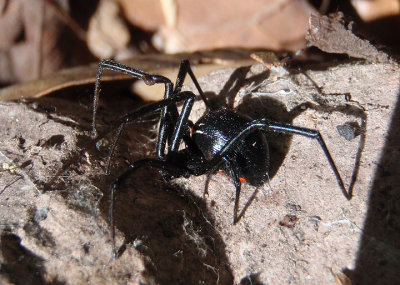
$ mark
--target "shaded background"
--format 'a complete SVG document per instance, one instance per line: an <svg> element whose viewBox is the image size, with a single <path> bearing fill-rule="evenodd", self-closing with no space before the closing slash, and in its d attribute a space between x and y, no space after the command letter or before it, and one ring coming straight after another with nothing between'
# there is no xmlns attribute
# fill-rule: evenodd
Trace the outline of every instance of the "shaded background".
<svg viewBox="0 0 400 285"><path fill-rule="evenodd" d="M341 11L351 23L353 30L363 35L381 47L399 50L399 1L395 0L336 1L276 0L189 1L177 0L92 0L85 1L51 0L34 1L22 0L2 0L0 6L0 86L35 79L63 68L95 62L102 58L126 59L143 53L166 53L189 52L231 47L258 48L295 52L306 46L305 38L310 14L319 12L325 14Z"/></svg>

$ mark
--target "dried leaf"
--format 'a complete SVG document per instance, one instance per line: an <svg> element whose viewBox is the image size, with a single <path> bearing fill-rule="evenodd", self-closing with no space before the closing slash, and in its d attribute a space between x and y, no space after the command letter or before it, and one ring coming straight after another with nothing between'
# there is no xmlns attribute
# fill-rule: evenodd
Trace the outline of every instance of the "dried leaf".
<svg viewBox="0 0 400 285"><path fill-rule="evenodd" d="M367 40L363 40L355 35L350 28L345 26L345 23L343 18L343 14L339 12L340 13L332 14L329 17L315 14L310 16L310 26L306 38L311 44L328 53L345 54L349 55L351 57L365 59L370 61L383 62L388 62L388 55L379 51L372 45Z"/></svg>
<svg viewBox="0 0 400 285"><path fill-rule="evenodd" d="M199 76L221 68L248 65L255 63L250 57L251 51L235 49L229 50L221 50L206 52L202 52L191 54L161 55L163 54L142 56L121 62L134 68L144 70L149 73L165 75L170 78L175 78L177 70L182 59L189 59L195 69L195 73ZM38 80L19 84L0 89L0 101L15 100L26 98L37 98L68 87L90 84L95 82L97 71L97 64L90 64L92 65L65 69ZM154 86L149 89L139 81L134 91L147 100L159 100L163 94L163 86ZM105 71L101 81L132 80L132 77L121 73L109 71ZM188 77L187 82L191 82Z"/></svg>
<svg viewBox="0 0 400 285"><path fill-rule="evenodd" d="M173 1L131 0L120 0L127 19L133 24L158 33L153 37L153 43L162 51L170 53L193 51L208 49L232 47L253 48L261 47L276 50L297 50L305 46L305 37L309 15L316 11L306 1L288 0L252 0L214 1L210 0L202 1L187 1L179 0Z"/></svg>

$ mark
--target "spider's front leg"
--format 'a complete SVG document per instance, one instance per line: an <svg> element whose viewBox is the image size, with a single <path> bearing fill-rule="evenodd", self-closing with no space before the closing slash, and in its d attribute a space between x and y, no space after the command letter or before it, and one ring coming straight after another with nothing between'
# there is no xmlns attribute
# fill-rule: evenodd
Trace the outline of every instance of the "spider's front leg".
<svg viewBox="0 0 400 285"><path fill-rule="evenodd" d="M148 74L143 71L136 69L132 68L128 66L117 63L110 60L104 60L99 63L98 70L96 78L94 95L93 98L92 121L92 137L97 137L96 122L96 117L98 105L99 96L101 89L100 87L101 83L101 79L104 69L107 69L133 76L132 77L143 80L147 85L161 84L165 84L165 94L164 99L171 97L168 95L172 94L173 89L173 85L171 81L167 78L163 76L157 75L152 75Z"/></svg>
<svg viewBox="0 0 400 285"><path fill-rule="evenodd" d="M180 66L175 86L174 93L180 92L182 88L185 79L188 73L198 91L200 96L204 102L207 107L209 105L208 101L203 92L192 70L189 60L182 60Z"/></svg>
<svg viewBox="0 0 400 285"><path fill-rule="evenodd" d="M92 136L93 138L97 137L96 122L96 117L100 92L101 77L104 69L108 69L114 71L130 75L135 78L143 80L147 85L164 84L165 88L164 100L170 98L173 91L173 84L168 78L158 75L151 75L140 70L108 60L104 60L99 63L96 79L94 95L93 96L92 125ZM161 153L162 143L163 141L165 146L167 123L165 120L165 111L170 109L172 113L177 113L177 109L175 105L166 106L162 109L162 113L160 121L160 128L157 146L157 154ZM118 128L110 147L109 154L107 160L105 173L109 175L111 162L117 142L121 134L125 124L124 121Z"/></svg>
<svg viewBox="0 0 400 285"><path fill-rule="evenodd" d="M178 110L176 106L168 106L163 109L160 116L159 133L157 144L157 156L161 159L165 157L165 149L168 139L168 152L176 146L173 141L172 137L170 136L175 128L178 120L179 114ZM166 99L171 96L173 97L180 93L184 82L187 75L189 75L196 87L204 103L208 106L208 102L191 68L189 60L182 60L179 68L178 75L176 81L175 87L172 93L167 88L163 98ZM189 131L188 129L184 131L183 137L186 143L190 143L190 138L184 134Z"/></svg>
<svg viewBox="0 0 400 285"><path fill-rule="evenodd" d="M116 125L120 130L121 126L149 113L154 112L169 106L174 105L178 102L184 100L182 111L175 125L175 128L171 136L171 144L166 159L143 159L132 163L126 171L115 180L110 189L110 230L112 238L114 256L116 254L115 237L114 212L114 204L116 191L119 186L138 169L143 166L149 166L157 168L170 175L173 177L190 177L191 171L184 165L177 165L174 159L173 159L177 152L182 139L184 130L187 126L188 119L196 96L191 92L187 91L185 92L180 92L173 97L165 99L161 101L142 108L140 112L137 111L131 114L129 114L120 119Z"/></svg>
<svg viewBox="0 0 400 285"><path fill-rule="evenodd" d="M104 69L107 69L127 74L144 81L147 85L160 84L165 84L164 100L177 96L181 91L185 79L188 73L189 74L206 106L208 104L205 96L191 68L188 60L184 60L181 62L174 91L172 82L166 77L158 75L151 75L137 69L108 60L104 60L99 63L95 86L95 90L93 100L92 123L92 136L97 138L96 122L96 118L100 89L101 77ZM179 114L176 105L168 105L163 108L160 116L159 133L157 141L157 155L159 159L165 158L165 147L168 139L169 141L169 151L176 146L176 140L174 144L173 136L170 136L178 123ZM110 148L106 169L106 173L109 171L111 158L114 152L116 144L122 131L124 124L122 124L118 129Z"/></svg>
<svg viewBox="0 0 400 285"><path fill-rule="evenodd" d="M126 115L121 118L115 123L106 131L100 135L97 136L95 140L90 140L83 148L65 163L61 169L57 171L57 172L50 181L46 184L45 189L50 188L53 183L57 180L59 176L63 173L74 163L84 155L84 153L90 149L95 147L97 142L98 142L114 131L121 129L122 126L126 124L134 121L141 117L157 112L166 107L170 105L176 104L182 101L185 101L185 105L187 105L190 110L193 103L195 97L193 93L189 92L182 92L173 98L165 99L161 101L146 105L131 113ZM175 136L179 137L180 133L178 132Z"/></svg>

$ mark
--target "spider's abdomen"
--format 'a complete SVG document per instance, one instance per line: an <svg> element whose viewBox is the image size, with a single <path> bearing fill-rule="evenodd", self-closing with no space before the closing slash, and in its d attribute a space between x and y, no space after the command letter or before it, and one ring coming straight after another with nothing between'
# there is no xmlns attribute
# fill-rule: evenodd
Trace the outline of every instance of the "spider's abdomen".
<svg viewBox="0 0 400 285"><path fill-rule="evenodd" d="M201 118L197 122L193 128L193 140L204 156L207 160L211 160L215 155L221 151L226 144L241 132L245 128L246 124L252 121L249 117L224 109L221 110L208 112ZM264 134L258 131L256 131L244 137L232 151L225 158L232 162L232 165L237 167L239 176L245 178L250 184L259 185L266 181L269 164L269 154L267 141ZM223 167L224 172L228 173L225 165Z"/></svg>

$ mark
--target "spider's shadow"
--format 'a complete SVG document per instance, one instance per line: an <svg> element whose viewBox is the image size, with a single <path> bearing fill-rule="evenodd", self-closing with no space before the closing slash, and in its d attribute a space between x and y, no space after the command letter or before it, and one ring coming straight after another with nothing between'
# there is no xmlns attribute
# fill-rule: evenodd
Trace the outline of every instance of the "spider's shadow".
<svg viewBox="0 0 400 285"><path fill-rule="evenodd" d="M234 109L238 112L246 115L253 119L267 118L273 121L286 124L292 124L294 119L307 109L311 109L320 112L338 112L356 117L361 120L360 130L366 130L367 117L363 109L350 103L347 105L338 107L325 105L318 96L313 97L318 104L309 102L300 104L290 111L288 111L285 105L277 99L266 96L253 96L250 94L244 96L240 105L234 108L235 101L241 88L247 85L251 85L256 86L264 80L270 75L269 70L260 73L246 78L247 73L250 71L250 67L243 67L235 70L219 93L207 92L205 94L210 104L212 110L223 107L229 109ZM269 149L270 159L269 174L269 178L272 179L280 168L289 150L291 142L292 135L275 133L266 133ZM365 132L361 131L359 141L358 149L355 157L355 161L351 179L348 189L348 193L351 198L352 192L358 175L362 153L365 143ZM255 191L246 204L241 214L242 216L251 203L255 196ZM318 92L322 95L322 91L313 80L304 73ZM291 74L299 71L297 70L290 70ZM208 179L206 189L206 193L208 190ZM350 98L349 94L346 95Z"/></svg>

